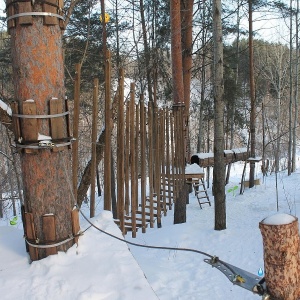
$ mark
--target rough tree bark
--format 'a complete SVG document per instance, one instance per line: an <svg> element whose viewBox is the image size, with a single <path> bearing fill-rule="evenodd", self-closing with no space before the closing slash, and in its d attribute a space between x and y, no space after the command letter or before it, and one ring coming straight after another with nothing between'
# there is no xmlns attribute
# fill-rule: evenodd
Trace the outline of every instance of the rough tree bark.
<svg viewBox="0 0 300 300"><path fill-rule="evenodd" d="M181 116L180 110L184 110L184 93L183 78L182 55L181 32L180 2L180 0L171 0L170 12L171 18L171 37L172 59L172 70L173 92L174 114ZM179 187L180 191L179 195L175 202L174 217L174 224L183 223L186 221L186 198L184 194L184 185ZM178 149L184 145L183 141L178 141L178 139L175 143L177 149L175 149L176 155L184 155L184 149ZM175 135L175 140L181 137L180 133ZM174 128L178 131L183 130L183 128ZM181 157L178 157L177 162L181 162ZM183 166L175 166L180 169ZM183 122L178 122L177 124L183 124Z"/></svg>
<svg viewBox="0 0 300 300"><path fill-rule="evenodd" d="M256 108L255 89L254 74L254 70L253 35L253 31L252 8L252 0L248 0L249 2L249 66L249 70L250 92L250 99L251 103L250 114L250 156L254 159L256 155L255 151L256 145ZM254 187L255 167L255 162L251 160L250 164L249 183L249 188Z"/></svg>
<svg viewBox="0 0 300 300"><path fill-rule="evenodd" d="M21 24L20 19L15 19L15 26L10 28L15 99L18 103L20 114L24 113L22 108L26 100L33 99L36 105L36 114L49 115L49 101L54 97L64 102L64 68L62 48L62 30L58 24L44 25L44 17L37 16L31 19L32 23L25 26ZM26 213L32 214L35 236L42 243L47 240L43 231L43 215L55 215L55 241L67 239L72 232L72 226L71 215L74 204L72 197L72 188L70 162L70 151L65 146L62 151L53 151L49 149L39 149L32 153L20 152L24 191L24 209ZM36 128L39 133L50 136L49 119L38 119ZM46 250L39 249L36 257L31 259L41 259L48 255ZM42 6L39 2L33 5L28 3L33 11L44 11ZM73 245L73 241L59 246L59 250L66 250ZM66 122L63 122L63 136L67 137ZM20 119L22 125L23 119Z"/></svg>
<svg viewBox="0 0 300 300"><path fill-rule="evenodd" d="M214 128L214 159L213 182L213 188L215 203L215 230L221 230L226 229L226 212L225 179L224 147L224 102L223 97L224 91L223 68L223 44L222 40L221 1L219 0L213 0L213 29L214 51Z"/></svg>
<svg viewBox="0 0 300 300"><path fill-rule="evenodd" d="M185 136L186 140L186 151L185 155L186 161L190 161L190 149L189 126L189 119L190 99L192 62L192 50L193 42L192 33L193 25L192 27L193 14L193 10L194 0L181 0L181 14L182 20L181 25L182 47L182 54L183 76L184 91L185 113L185 122L186 132Z"/></svg>

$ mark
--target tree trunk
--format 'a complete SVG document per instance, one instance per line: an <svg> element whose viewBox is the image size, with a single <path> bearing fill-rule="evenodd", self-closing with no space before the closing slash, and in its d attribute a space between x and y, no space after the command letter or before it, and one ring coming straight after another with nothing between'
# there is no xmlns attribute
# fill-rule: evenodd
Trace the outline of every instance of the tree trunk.
<svg viewBox="0 0 300 300"><path fill-rule="evenodd" d="M177 165L174 167L178 168L179 172L184 172L182 164L182 154L184 158L184 149L183 136L182 132L183 128L178 128L184 124L180 118L183 117L182 110L184 110L184 94L183 77L181 37L181 29L180 4L180 0L171 0L170 12L171 16L171 29L172 67L173 93L174 112L176 121L174 126L178 127L173 129L176 131L175 139L175 154L177 158L176 161ZM176 176L180 183L178 187L179 187L179 193L177 198L175 202L174 215L174 224L183 223L186 221L186 197L183 195L184 191L184 182L182 183L180 178L181 174L177 172ZM180 149L181 146L183 149Z"/></svg>
<svg viewBox="0 0 300 300"><path fill-rule="evenodd" d="M299 0L297 0L297 6L295 20L296 27L295 32L296 30L295 37L296 42L295 45L295 51L296 55L295 64L295 79L294 100L294 105L295 109L294 110L293 131L293 137L292 156L292 172L296 172L296 159L297 139L297 134L298 114L298 99L299 91L298 93L299 74L298 69L299 71L299 17L298 19L299 13Z"/></svg>
<svg viewBox="0 0 300 300"><path fill-rule="evenodd" d="M213 182L213 188L215 203L215 230L221 230L226 229L226 219L225 174L224 149L224 102L223 98L224 92L223 69L223 51L221 13L222 9L220 0L213 0L213 29L214 51L214 113L214 159Z"/></svg>
<svg viewBox="0 0 300 300"><path fill-rule="evenodd" d="M148 93L149 101L152 102L153 100L152 86L151 77L150 57L150 53L147 38L147 34L145 18L144 11L144 4L143 0L140 0L140 8L142 31L143 40L145 56L145 61L146 75L147 79Z"/></svg>
<svg viewBox="0 0 300 300"><path fill-rule="evenodd" d="M35 16L25 17L28 22L25 26L21 24L25 20L20 17L15 20L15 27L10 27L13 71L13 77L15 96L19 105L20 114L29 114L22 108L31 103L25 101L32 98L37 112L31 111L32 115L49 115L49 103L51 99L56 98L64 104L64 67L62 49L62 31L57 22L51 25L46 24L48 17ZM73 191L72 187L70 161L70 150L65 147L59 147L56 151L48 149L36 149L32 151L26 149L20 153L24 190L24 211L32 217L33 223L25 225L34 227L35 238L39 240L41 245L47 241L47 235L43 229L44 215L53 215L55 219L55 225L54 229L55 241L68 239L72 231L71 215L74 204L72 197ZM38 141L38 133L54 137L49 125L55 118L38 119L33 117L29 129L26 130L25 119L19 117L22 127L22 134L23 142L34 143ZM39 248L36 255L30 258L35 259L41 259L48 255L49 251ZM67 123L63 120L60 133L63 138L67 138ZM73 245L73 240L58 247L59 250L66 250ZM44 7L37 3L33 7L29 4L30 8L36 11L42 11ZM56 21L56 16L50 20ZM32 138L26 140L29 134ZM66 109L63 104L62 111Z"/></svg>
<svg viewBox="0 0 300 300"><path fill-rule="evenodd" d="M240 1L238 0L237 3L237 25L236 23L237 28L236 47L236 66L235 79L235 83L236 87L238 86L239 78L239 55L240 51L239 47L240 41ZM236 95L232 102L232 110L230 116L230 142L229 149L233 149L234 143L234 125L236 101ZM233 164L229 163L227 169L226 177L225 182L226 186L229 183L231 167L232 165Z"/></svg>
<svg viewBox="0 0 300 300"><path fill-rule="evenodd" d="M254 58L253 49L253 32L252 9L252 0L248 0L249 2L249 64L250 64L249 68L250 92L251 110L250 108L250 142L251 140L250 147L250 155L253 159L256 155L255 152L256 142L256 138L255 134L256 128L256 104L255 93L254 70L254 65L253 56ZM250 162L249 186L251 189L254 185L255 166L255 162Z"/></svg>
<svg viewBox="0 0 300 300"><path fill-rule="evenodd" d="M290 87L289 100L289 131L288 146L287 165L288 163L287 169L288 167L288 175L291 175L292 171L292 137L293 139L292 132L292 120L293 100L293 61L293 34L292 29L293 21L292 4L292 0L290 0L290 39L289 60L289 83Z"/></svg>
<svg viewBox="0 0 300 300"><path fill-rule="evenodd" d="M190 161L190 149L189 126L189 119L190 99L192 62L192 45L193 47L192 30L193 10L194 0L181 0L181 5L182 21L181 25L182 47L182 55L183 77L184 93L185 111L185 115L186 121L185 119L186 132L185 137L186 141L186 151L185 155L186 161Z"/></svg>

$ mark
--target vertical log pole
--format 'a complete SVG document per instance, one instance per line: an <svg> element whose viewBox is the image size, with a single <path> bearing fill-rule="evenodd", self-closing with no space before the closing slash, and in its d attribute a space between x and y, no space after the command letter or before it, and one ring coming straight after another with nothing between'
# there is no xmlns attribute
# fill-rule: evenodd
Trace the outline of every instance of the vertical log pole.
<svg viewBox="0 0 300 300"><path fill-rule="evenodd" d="M140 114L141 132L140 136L141 142L141 195L142 217L142 232L145 233L146 231L146 217L145 213L146 197L146 122L145 113L144 96L142 93L140 96Z"/></svg>
<svg viewBox="0 0 300 300"><path fill-rule="evenodd" d="M296 300L300 299L300 244L298 219L296 217L286 214L275 214L275 215L268 217L260 222L259 225L263 239L264 253L265 276L267 291L272 299L281 300Z"/></svg>
<svg viewBox="0 0 300 300"><path fill-rule="evenodd" d="M111 85L111 53L107 49L105 59L105 145L104 168L104 210L108 210L111 211L112 204L111 193L111 89L110 91Z"/></svg>
<svg viewBox="0 0 300 300"><path fill-rule="evenodd" d="M120 221L120 228L123 234L125 234L124 219L124 69L120 69L119 76L119 96L118 117L117 140L117 197L118 201L117 206L117 217Z"/></svg>
<svg viewBox="0 0 300 300"><path fill-rule="evenodd" d="M137 200L136 188L135 184L136 170L135 163L136 165L135 141L135 84L131 82L130 87L130 156L131 184L131 209L132 231L132 237L135 238L136 236L136 220Z"/></svg>
<svg viewBox="0 0 300 300"><path fill-rule="evenodd" d="M176 185L176 177L175 172L176 174L175 165L175 156L174 137L174 112L173 112L170 117L170 131L171 151L171 155L170 159L171 163L171 167L172 173L171 171L172 176L173 194L173 201L175 204L176 198L176 192L177 194Z"/></svg>
<svg viewBox="0 0 300 300"><path fill-rule="evenodd" d="M149 101L148 106L148 125L149 143L148 147L149 151L149 159L148 157L149 165L148 171L149 173L149 190L150 220L150 228L154 228L154 223L153 202L153 171L154 173L153 166L154 163L153 150L153 106Z"/></svg>
<svg viewBox="0 0 300 300"><path fill-rule="evenodd" d="M74 97L73 118L73 136L74 140L72 150L72 169L74 197L74 201L78 202L77 201L77 196L78 174L78 148L79 126L79 114L80 92L80 86L81 68L81 64L77 63L75 66L75 74L74 93Z"/></svg>
<svg viewBox="0 0 300 300"><path fill-rule="evenodd" d="M165 125L165 109L162 109L161 116L161 127L162 127L161 131L162 137L160 142L161 165L161 169L162 175L161 173L161 178L163 178L163 184L162 182L163 190L163 208L164 216L166 216L166 161L165 154L166 144Z"/></svg>
<svg viewBox="0 0 300 300"><path fill-rule="evenodd" d="M170 115L168 110L166 110L166 116L165 120L166 124L165 123L166 131L166 177L168 181L168 189L167 187L168 193L168 201L169 209L173 208L172 207L172 199L171 192L172 194L171 187L173 190L173 187L171 183L171 172L170 174L171 167L171 163L170 158L171 160L170 153L170 138L171 140L170 133Z"/></svg>
<svg viewBox="0 0 300 300"><path fill-rule="evenodd" d="M130 195L129 197L129 177L130 157L130 115L129 104L127 101L126 110L126 119L125 138L125 177L125 207L126 215L129 215Z"/></svg>
<svg viewBox="0 0 300 300"><path fill-rule="evenodd" d="M96 176L96 152L97 130L98 108L98 90L99 82L98 78L95 78L93 82L94 83L93 92L93 103L92 124L92 143L91 150L92 148L91 163L91 186L90 205L90 216L92 219L95 215L95 198Z"/></svg>
<svg viewBox="0 0 300 300"><path fill-rule="evenodd" d="M156 178L155 183L157 212L157 227L161 229L161 204L160 197L161 177L161 171L160 150L160 141L162 137L161 132L161 118L160 114L161 114L160 110L156 107L155 111L156 119L156 131L155 150L156 148L155 155L155 175L154 177Z"/></svg>
<svg viewBox="0 0 300 300"><path fill-rule="evenodd" d="M135 176L134 180L135 184L134 184L136 192L136 205L137 209L139 207L138 190L138 182L139 166L140 158L139 154L140 138L140 107L138 102L135 107L135 117L136 115L135 124Z"/></svg>

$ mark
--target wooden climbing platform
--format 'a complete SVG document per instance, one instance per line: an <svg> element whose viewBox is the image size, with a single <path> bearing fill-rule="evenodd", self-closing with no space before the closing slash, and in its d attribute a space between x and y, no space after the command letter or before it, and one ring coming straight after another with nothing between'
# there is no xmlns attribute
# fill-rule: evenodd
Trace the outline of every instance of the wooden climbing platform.
<svg viewBox="0 0 300 300"><path fill-rule="evenodd" d="M200 208L201 209L202 209L202 205L206 204L210 204L208 205L211 206L211 204L206 187L205 188L204 177L204 173L195 173L193 174L185 174L186 182L187 184L191 184L193 188L194 193L197 198Z"/></svg>

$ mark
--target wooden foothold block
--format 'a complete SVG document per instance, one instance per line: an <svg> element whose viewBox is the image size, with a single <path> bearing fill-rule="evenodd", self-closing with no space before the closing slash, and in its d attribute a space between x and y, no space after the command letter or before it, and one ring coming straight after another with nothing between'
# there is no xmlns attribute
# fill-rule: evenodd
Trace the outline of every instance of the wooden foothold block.
<svg viewBox="0 0 300 300"><path fill-rule="evenodd" d="M26 213L25 211L25 221L26 235L29 240L35 241L36 239L36 235L35 228L33 220L33 214L31 213ZM33 247L29 245L29 251L30 257L32 261L38 260L38 252L37 248Z"/></svg>
<svg viewBox="0 0 300 300"><path fill-rule="evenodd" d="M19 118L13 116L12 119L13 125L13 129L16 141L20 141L21 136L22 137L21 133L20 124ZM13 102L11 105L11 107L13 114L19 114L18 102Z"/></svg>
<svg viewBox="0 0 300 300"><path fill-rule="evenodd" d="M7 16L9 17L14 15L15 13L15 9L13 3L12 5L13 0L8 0L7 3ZM10 29L14 27L15 27L15 19L10 19L9 21L8 19L7 25L8 29Z"/></svg>
<svg viewBox="0 0 300 300"><path fill-rule="evenodd" d="M50 215L43 215L42 218L42 224L45 241L47 243L55 242L56 240L56 227L55 216L52 214L48 214ZM46 248L46 256L57 254L57 247L52 247L50 248Z"/></svg>
<svg viewBox="0 0 300 300"><path fill-rule="evenodd" d="M34 118L22 118L22 137L24 142L37 142L38 138L38 136L37 119L33 117ZM22 107L23 115L35 115L37 114L36 103L33 101L26 101L22 103Z"/></svg>
<svg viewBox="0 0 300 300"><path fill-rule="evenodd" d="M57 5L57 0L47 0L46 4L44 1L43 6L43 12L47 12L55 14L58 14L58 9L56 5ZM44 19L44 25L55 25L59 24L59 19L55 16L45 16Z"/></svg>
<svg viewBox="0 0 300 300"><path fill-rule="evenodd" d="M74 236L78 234L80 230L79 219L79 213L78 208L77 210L76 208L72 210L71 214L72 224L72 228L73 234ZM77 244L78 244L78 240L79 238L78 236L74 238L74 242Z"/></svg>
<svg viewBox="0 0 300 300"><path fill-rule="evenodd" d="M29 2L17 2L18 8L18 13L28 13L32 12L32 7L31 2L27 1ZM26 16L22 16L17 19L19 24L22 25L32 25L33 21L33 17L30 15Z"/></svg>

